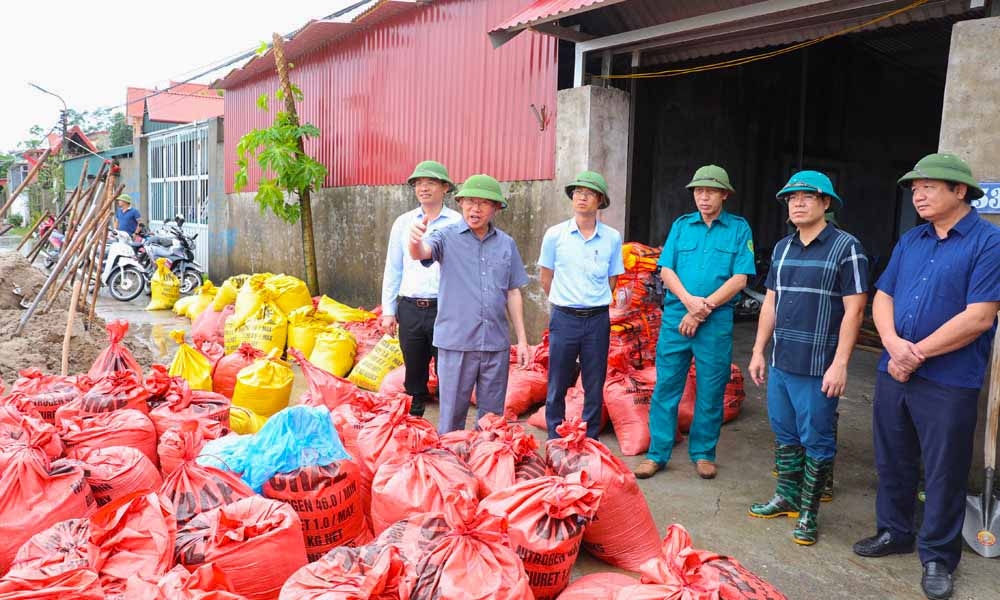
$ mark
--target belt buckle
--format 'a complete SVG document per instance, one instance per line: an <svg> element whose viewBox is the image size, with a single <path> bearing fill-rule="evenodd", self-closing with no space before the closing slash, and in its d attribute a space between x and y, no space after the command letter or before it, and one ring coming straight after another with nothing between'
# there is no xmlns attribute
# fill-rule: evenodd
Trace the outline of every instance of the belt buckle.
<svg viewBox="0 0 1000 600"><path fill-rule="evenodd" d="M431 307L431 301L427 299L415 299L415 303L418 308L426 309Z"/></svg>

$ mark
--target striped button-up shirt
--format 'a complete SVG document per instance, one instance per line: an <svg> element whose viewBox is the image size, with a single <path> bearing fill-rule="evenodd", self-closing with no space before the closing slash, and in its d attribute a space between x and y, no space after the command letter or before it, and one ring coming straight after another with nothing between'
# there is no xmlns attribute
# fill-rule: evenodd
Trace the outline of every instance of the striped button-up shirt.
<svg viewBox="0 0 1000 600"><path fill-rule="evenodd" d="M797 232L783 239L774 248L770 269L765 286L776 293L774 336L771 365L794 374L822 377L833 361L838 344L840 327L844 314L843 297L868 292L869 269L868 258L860 242L853 236L829 224L809 245L803 245Z"/></svg>

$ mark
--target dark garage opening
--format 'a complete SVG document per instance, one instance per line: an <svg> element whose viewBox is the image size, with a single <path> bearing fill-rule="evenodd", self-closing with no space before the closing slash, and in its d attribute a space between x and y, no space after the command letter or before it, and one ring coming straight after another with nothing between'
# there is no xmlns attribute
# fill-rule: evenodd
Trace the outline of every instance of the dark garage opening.
<svg viewBox="0 0 1000 600"><path fill-rule="evenodd" d="M821 170L830 176L847 207L836 217L841 227L860 238L880 272L899 234L917 222L908 198L894 183L920 156L937 150L952 20L942 19L836 38L808 48L742 66L669 78L637 80L628 239L661 245L674 218L694 210L693 201L685 186L698 166L712 162L726 167L738 193L727 202L727 209L748 219L758 248L769 248L788 232L783 209L773 197L791 174L800 168ZM705 65L741 55L704 57L687 64L672 63L663 68Z"/></svg>

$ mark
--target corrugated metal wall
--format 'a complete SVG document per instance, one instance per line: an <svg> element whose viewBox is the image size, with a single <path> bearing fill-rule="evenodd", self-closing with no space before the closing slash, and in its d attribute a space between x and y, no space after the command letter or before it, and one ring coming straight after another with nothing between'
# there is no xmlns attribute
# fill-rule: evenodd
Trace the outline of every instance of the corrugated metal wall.
<svg viewBox="0 0 1000 600"><path fill-rule="evenodd" d="M555 116L557 77L557 40L528 31L496 51L491 46L485 32L531 0L443 0L415 9L304 57L292 72L292 81L302 89L306 100L298 105L301 119L319 126L323 135L309 143L306 150L330 169L325 187L398 184L404 182L416 162L430 158L445 162L455 180L463 180L473 173L486 172L503 181L553 179L555 168ZM257 109L254 102L262 92L274 92L277 76L255 79L225 93L225 171L227 192L232 192L237 142L250 128L267 126L273 117ZM542 132L530 104L545 110L546 127ZM251 190L258 179L250 177Z"/></svg>

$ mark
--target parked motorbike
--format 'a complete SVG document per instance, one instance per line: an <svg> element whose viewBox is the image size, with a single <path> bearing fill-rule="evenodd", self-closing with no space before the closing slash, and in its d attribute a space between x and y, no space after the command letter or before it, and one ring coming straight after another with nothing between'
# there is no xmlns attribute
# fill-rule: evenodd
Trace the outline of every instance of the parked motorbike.
<svg viewBox="0 0 1000 600"><path fill-rule="evenodd" d="M41 252L44 268L47 270L52 268L58 260L60 252L62 248L64 239L64 234L56 228L49 236L45 246ZM55 218L49 215L40 225L35 234L36 239L43 237L48 230L53 228L55 224Z"/></svg>
<svg viewBox="0 0 1000 600"><path fill-rule="evenodd" d="M124 231L113 231L106 252L101 277L101 281L108 289L112 297L120 301L131 301L142 293L146 280L145 272L137 257L136 246L129 234Z"/></svg>
<svg viewBox="0 0 1000 600"><path fill-rule="evenodd" d="M169 268L181 281L181 294L192 293L198 286L202 285L205 269L194 258L195 240L199 235L189 236L183 231L184 217L178 214L174 219L165 221L162 229L156 233L145 238L138 253L138 261L144 273L147 289L156 269L156 258L166 258Z"/></svg>
<svg viewBox="0 0 1000 600"><path fill-rule="evenodd" d="M736 319L756 319L759 315L767 292L765 284L771 261L771 248L760 248L755 253L755 265L756 275L748 279L747 285L735 298L734 314Z"/></svg>

